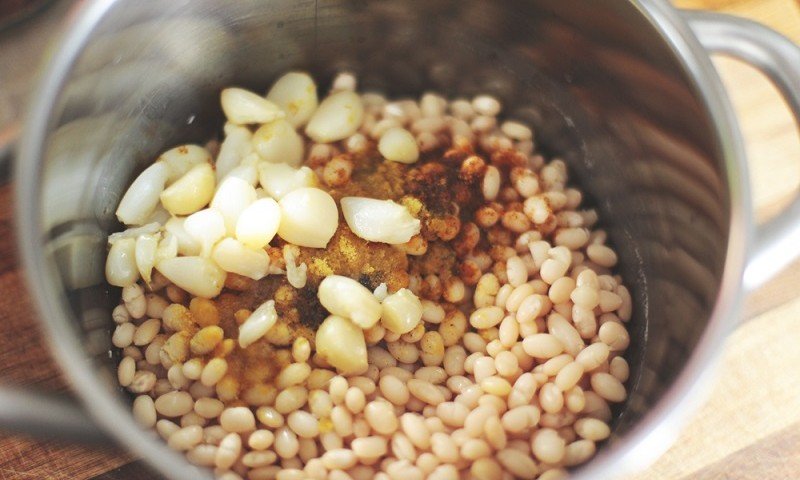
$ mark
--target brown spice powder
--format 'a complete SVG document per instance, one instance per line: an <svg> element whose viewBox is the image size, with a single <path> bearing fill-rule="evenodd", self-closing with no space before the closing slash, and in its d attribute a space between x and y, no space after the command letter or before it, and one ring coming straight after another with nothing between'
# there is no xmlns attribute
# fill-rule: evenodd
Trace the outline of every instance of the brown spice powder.
<svg viewBox="0 0 800 480"><path fill-rule="evenodd" d="M343 197L354 196L393 200L406 206L422 223L421 235L429 242L426 254L411 257L395 246L367 241L355 235L340 216L339 227L325 249L301 248L297 262L308 266L306 287L299 289L292 288L284 275L272 275L256 281L230 274L224 291L215 301L219 310L220 325L228 338L238 338L237 311L240 319L269 299L274 299L278 321L266 336L245 350L235 346L226 356L229 365L228 382L238 385L240 393L253 386L266 385L291 361L290 348L294 339L300 336L313 339L315 330L328 314L318 301L317 286L328 275L341 275L356 279L371 291L385 282L390 292L409 286L409 274L436 275L443 280L460 274L459 256L452 242L458 235L462 224L471 221L475 212L484 203L479 183L485 170L485 161L468 146L428 152L416 164L410 165L386 161L373 149L362 155L348 155L354 166L350 182L327 190L337 202ZM279 259L281 242L279 238L269 250L275 264L282 265ZM510 167L516 165L516 158L510 155L502 161Z"/></svg>

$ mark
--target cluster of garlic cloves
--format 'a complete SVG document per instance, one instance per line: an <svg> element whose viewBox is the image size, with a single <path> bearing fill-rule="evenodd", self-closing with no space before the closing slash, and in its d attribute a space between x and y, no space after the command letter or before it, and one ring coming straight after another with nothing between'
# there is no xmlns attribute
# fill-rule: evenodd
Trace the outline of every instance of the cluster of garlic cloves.
<svg viewBox="0 0 800 480"><path fill-rule="evenodd" d="M292 246L324 249L338 228L340 207L349 228L358 236L370 241L402 245L420 232L420 223L405 207L390 200L350 197L341 199L340 206L323 188L316 172L303 164L308 144L315 141L317 146L346 139L357 133L364 117L362 99L352 91L334 91L320 103L317 97L317 86L308 74L291 71L276 81L266 96L236 87L223 89L220 99L227 121L223 131L225 135L215 160L207 148L196 145L182 145L166 151L135 179L120 201L115 215L129 230L111 235L105 275L111 285L125 287L142 279L149 284L153 270L157 270L177 286L196 296L211 298L221 293L227 273L232 273L258 280L275 271L265 250L276 236ZM415 140L410 136L411 147L401 131L387 131L378 148L387 161L414 162L418 157ZM299 289L305 284L305 265L291 265L290 283Z"/></svg>

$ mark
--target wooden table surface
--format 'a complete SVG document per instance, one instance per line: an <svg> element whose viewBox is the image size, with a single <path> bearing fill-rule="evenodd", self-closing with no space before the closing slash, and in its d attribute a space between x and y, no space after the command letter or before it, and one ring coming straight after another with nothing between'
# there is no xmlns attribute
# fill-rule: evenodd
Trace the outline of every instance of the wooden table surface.
<svg viewBox="0 0 800 480"><path fill-rule="evenodd" d="M800 298L796 298L796 285L800 284L800 262L749 298L743 317L749 318L728 340L719 374L707 403L696 414L672 448L648 470L628 480L701 479L800 479L800 350L797 339L800 334ZM795 124L775 90L754 70L730 59L716 61L739 115L748 146L753 184L759 219L768 218L785 205L800 181L800 145ZM0 266L0 361L4 381L13 385L34 385L41 388L66 390L66 384L44 345L31 310L31 301L22 284L13 241L11 187L2 186L0 194ZM0 479L80 479L131 480L158 478L144 470L127 454L117 448L87 448L0 434ZM680 7L712 9L753 18L783 33L800 44L800 6L792 0L676 0Z"/></svg>

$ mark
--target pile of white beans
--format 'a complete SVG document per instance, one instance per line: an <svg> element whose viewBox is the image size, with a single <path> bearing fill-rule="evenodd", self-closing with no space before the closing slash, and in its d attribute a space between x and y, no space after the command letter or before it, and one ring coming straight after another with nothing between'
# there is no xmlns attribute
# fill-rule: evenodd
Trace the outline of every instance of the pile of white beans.
<svg viewBox="0 0 800 480"><path fill-rule="evenodd" d="M626 326L632 315L631 295L612 269L618 263L593 210L581 210L581 191L568 187L565 163L536 155L531 128L514 121L497 122L501 102L487 95L449 101L431 92L416 100L390 101L375 93L357 94L355 76L339 74L326 98L318 102L316 84L307 74L292 72L278 79L265 97L236 87L223 90L220 101L228 121L218 154L198 145L184 145L165 152L136 178L120 202L116 215L129 229L111 235L106 271L109 283L122 288L122 302L114 311L113 345L122 351L118 382L135 395L132 413L144 427L155 428L171 448L184 452L191 463L212 468L219 479L443 480L556 479L593 456L598 443L610 436L611 404L624 402L629 369L623 355L630 342ZM414 165L428 153L454 147L474 149L460 169L480 172L479 191L485 201L471 219L463 219L453 244L462 249L460 275L442 281L435 275L411 274L408 287L390 292L383 283L373 292L347 276L331 275L321 281L316 295L329 314L311 338L287 338L272 299L237 319L238 333L227 339L214 300L235 276L257 281L269 275L285 275L294 289L306 288L307 265L297 265L298 247L325 248L339 227L339 211L352 232L366 240L391 244L410 255L425 255L420 220L404 205L388 200L346 196L337 203L327 191L351 180L352 160L346 155L375 151L385 161ZM229 354L255 348L275 349L279 367L271 383L243 388L229 372ZM513 168L491 161L499 151L522 162ZM284 243L280 262L266 252L277 235Z"/></svg>

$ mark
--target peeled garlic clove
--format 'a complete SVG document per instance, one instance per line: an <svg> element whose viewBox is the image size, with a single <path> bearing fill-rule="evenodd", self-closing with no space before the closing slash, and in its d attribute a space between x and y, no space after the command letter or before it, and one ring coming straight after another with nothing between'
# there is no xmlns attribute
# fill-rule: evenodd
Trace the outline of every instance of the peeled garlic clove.
<svg viewBox="0 0 800 480"><path fill-rule="evenodd" d="M388 295L388 288L386 283L382 283L378 285L373 292L374 297L380 302L382 302Z"/></svg>
<svg viewBox="0 0 800 480"><path fill-rule="evenodd" d="M123 287L134 284L139 279L139 273L136 263L135 254L136 240L132 238L120 238L112 244L107 257L105 268L105 273L108 283L114 286Z"/></svg>
<svg viewBox="0 0 800 480"><path fill-rule="evenodd" d="M166 223L172 216L162 205L158 205L146 220L146 223L156 223L162 225Z"/></svg>
<svg viewBox="0 0 800 480"><path fill-rule="evenodd" d="M195 166L212 162L211 154L203 147L196 145L189 144L179 146L166 151L156 160L163 163L167 167L168 173L167 184L170 184L183 176Z"/></svg>
<svg viewBox="0 0 800 480"><path fill-rule="evenodd" d="M349 72L341 72L333 79L331 87L331 91L340 91L342 90L355 91L357 87L357 78L353 73Z"/></svg>
<svg viewBox="0 0 800 480"><path fill-rule="evenodd" d="M179 243L176 236L169 232L165 232L162 239L159 241L156 252L155 261L157 263L163 260L176 257L178 255Z"/></svg>
<svg viewBox="0 0 800 480"><path fill-rule="evenodd" d="M405 206L400 205L390 200L381 200L359 197L345 197L340 200L343 215L348 225L354 234L366 240L391 244L402 244L408 242L412 237L420 232L421 225L419 220L413 217Z"/></svg>
<svg viewBox="0 0 800 480"><path fill-rule="evenodd" d="M140 225L146 222L159 203L159 197L165 186L168 175L168 169L163 162L156 162L145 170L135 179L122 198L116 212L117 218L123 223L129 225Z"/></svg>
<svg viewBox="0 0 800 480"><path fill-rule="evenodd" d="M308 267L304 262L299 265L292 263L286 265L286 272L287 280L292 287L300 289L305 287L307 280L307 273Z"/></svg>
<svg viewBox="0 0 800 480"><path fill-rule="evenodd" d="M324 248L335 233L338 225L338 211L334 200L328 193L316 188L302 188L288 193L280 200L281 218L278 235L286 241L299 246L318 248Z"/></svg>
<svg viewBox="0 0 800 480"><path fill-rule="evenodd" d="M277 320L277 315L274 300L269 300L257 308L239 327L239 335L238 339L240 347L245 348L252 344L264 336L274 325Z"/></svg>
<svg viewBox="0 0 800 480"><path fill-rule="evenodd" d="M278 79L265 97L280 107L286 114L286 120L295 127L301 126L307 122L317 107L318 103L317 90L315 83L312 77L305 73L297 72L289 72Z"/></svg>
<svg viewBox="0 0 800 480"><path fill-rule="evenodd" d="M136 241L135 250L135 257L137 268L143 280L149 284L151 280L151 273L156 260L156 254L159 240L158 235L152 234L139 236Z"/></svg>
<svg viewBox="0 0 800 480"><path fill-rule="evenodd" d="M315 338L316 351L322 356L343 375L351 375L364 373L368 366L366 344L362 329L347 319L336 315L331 315L324 320L317 330Z"/></svg>
<svg viewBox="0 0 800 480"><path fill-rule="evenodd" d="M211 257L217 265L226 271L258 280L266 276L269 268L270 260L269 255L262 249L252 249L245 246L237 240L232 238L226 238L216 244L213 249Z"/></svg>
<svg viewBox="0 0 800 480"><path fill-rule="evenodd" d="M303 139L287 121L283 120L279 120L262 126L253 134L252 144L255 151L261 158L267 161L275 163L286 163L293 166L298 166L303 162L304 146Z"/></svg>
<svg viewBox="0 0 800 480"><path fill-rule="evenodd" d="M226 231L229 236L234 236L235 232L236 224L241 213L251 204L257 199L255 188L247 182L238 177L228 177L222 183L217 190L211 202L211 207L221 213L223 217Z"/></svg>
<svg viewBox="0 0 800 480"><path fill-rule="evenodd" d="M320 302L325 309L332 314L351 319L356 325L363 329L368 329L375 325L381 317L381 305L372 292L355 280L345 276L334 275L324 278L318 288L318 295Z"/></svg>
<svg viewBox="0 0 800 480"><path fill-rule="evenodd" d="M284 245L283 250L283 257L286 269L287 280L292 287L300 289L305 287L307 280L307 266L304 262L297 266L296 260L300 253L299 248L295 245Z"/></svg>
<svg viewBox="0 0 800 480"><path fill-rule="evenodd" d="M162 205L173 215L187 215L196 212L208 204L214 194L215 182L215 175L210 162L194 166L194 167L164 190L160 196Z"/></svg>
<svg viewBox="0 0 800 480"><path fill-rule="evenodd" d="M254 187L258 184L258 171L256 165L240 165L229 172L224 178L233 177L238 178L243 180Z"/></svg>
<svg viewBox="0 0 800 480"><path fill-rule="evenodd" d="M252 134L248 128L229 123L224 126L225 138L220 146L215 165L217 180L220 181L232 170L241 163L244 158L252 151Z"/></svg>
<svg viewBox="0 0 800 480"><path fill-rule="evenodd" d="M246 246L252 248L263 248L273 239L277 232L280 224L281 216L281 212L280 207L276 201L271 198L261 198L252 203L242 212L237 221L236 228L236 238Z"/></svg>
<svg viewBox="0 0 800 480"><path fill-rule="evenodd" d="M257 153L253 151L244 157L241 162L241 166L252 166L258 168L258 165L264 161Z"/></svg>
<svg viewBox="0 0 800 480"><path fill-rule="evenodd" d="M261 162L258 167L259 173L259 181L266 193L277 200L279 200L289 192L300 188L317 186L317 175L308 167L304 166L298 169L292 167L286 164L277 163Z"/></svg>
<svg viewBox="0 0 800 480"><path fill-rule="evenodd" d="M177 257L161 261L156 264L155 268L169 280L176 285L192 295L205 298L213 298L220 294L225 282L226 273L211 260L203 257L189 256L191 257Z"/></svg>
<svg viewBox="0 0 800 480"><path fill-rule="evenodd" d="M399 127L395 127L387 130L381 137L378 145L378 149L382 156L388 160L408 164L415 163L419 158L419 150L416 140L412 134L404 128Z"/></svg>
<svg viewBox="0 0 800 480"><path fill-rule="evenodd" d="M265 98L245 89L237 88L227 88L222 91L220 99L223 111L230 122L240 125L257 123L260 124L271 122L284 117L285 115L279 107Z"/></svg>
<svg viewBox="0 0 800 480"><path fill-rule="evenodd" d="M185 230L200 246L200 256L207 257L211 254L212 248L216 242L225 236L226 230L224 220L222 214L218 211L214 209L205 209L191 215L185 219L183 226Z"/></svg>
<svg viewBox="0 0 800 480"><path fill-rule="evenodd" d="M381 323L384 327L392 332L399 334L404 334L414 329L419 323L422 317L422 313L423 309L420 301L414 293L407 289L403 288L394 293L387 296L382 303L382 308Z"/></svg>
<svg viewBox="0 0 800 480"><path fill-rule="evenodd" d="M200 254L201 248L200 242L187 232L185 228L185 222L186 218L182 217L173 217L167 221L164 227L165 231L175 237L177 242L178 253L185 256L196 256Z"/></svg>
<svg viewBox="0 0 800 480"><path fill-rule="evenodd" d="M123 231L111 234L108 238L108 243L112 245L118 241L127 238L135 239L142 235L158 233L161 227L158 223L149 223L140 227L130 228Z"/></svg>
<svg viewBox="0 0 800 480"><path fill-rule="evenodd" d="M329 96L321 103L311 118L306 128L306 134L314 141L320 143L328 143L342 140L354 134L361 125L364 115L364 109L360 97L352 91L340 91Z"/></svg>

